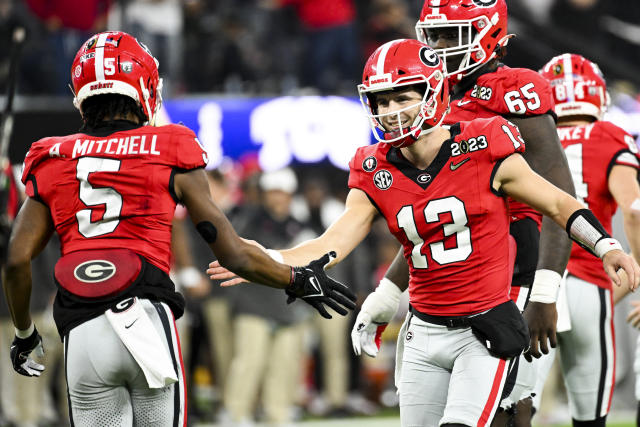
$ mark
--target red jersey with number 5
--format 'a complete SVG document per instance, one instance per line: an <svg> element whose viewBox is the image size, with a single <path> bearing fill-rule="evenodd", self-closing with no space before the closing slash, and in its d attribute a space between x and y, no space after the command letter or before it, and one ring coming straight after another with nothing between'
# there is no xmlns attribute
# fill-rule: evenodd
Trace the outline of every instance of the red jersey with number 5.
<svg viewBox="0 0 640 427"><path fill-rule="evenodd" d="M502 65L494 71L479 75L473 86L466 87L452 96L450 113L445 116L444 123L449 124L481 118L489 118L497 115L505 117L525 117L545 114L553 111L554 102L549 82L533 70L518 68L512 68ZM532 218L540 224L541 214L524 204L509 198L509 204L512 221L516 221L526 217Z"/></svg>
<svg viewBox="0 0 640 427"><path fill-rule="evenodd" d="M79 250L110 248L129 248L166 272L169 272L171 232L171 223L177 201L173 192L173 176L175 172L204 167L207 159L193 132L184 126L172 125L157 127L147 126L139 127L128 123L116 128L98 130L95 134L77 134L61 137L45 138L33 144L26 156L22 179L28 196L40 201L48 206L55 229L60 238L62 255Z"/></svg>
<svg viewBox="0 0 640 427"><path fill-rule="evenodd" d="M410 267L409 293L412 307L426 314L455 316L477 313L507 301L511 278L508 236L509 226L506 198L492 189L492 181L496 167L503 159L516 152L525 151L517 128L501 117L457 123L450 128L451 138L444 142L432 163L424 170L417 169L403 157L400 150L383 143L359 148L350 163L349 187L364 191L386 219L389 229L403 245L404 253Z"/></svg>
<svg viewBox="0 0 640 427"><path fill-rule="evenodd" d="M617 208L617 204L609 191L608 180L609 173L614 166L619 165L631 167L635 169L639 169L638 150L633 137L612 123L604 121L597 121L588 125L569 127L558 127L558 133L565 152L572 175L576 192L576 198L586 205L591 210L607 231L611 234L611 220ZM611 289L611 282L602 267L602 261L574 243L567 269L572 275L603 288Z"/></svg>

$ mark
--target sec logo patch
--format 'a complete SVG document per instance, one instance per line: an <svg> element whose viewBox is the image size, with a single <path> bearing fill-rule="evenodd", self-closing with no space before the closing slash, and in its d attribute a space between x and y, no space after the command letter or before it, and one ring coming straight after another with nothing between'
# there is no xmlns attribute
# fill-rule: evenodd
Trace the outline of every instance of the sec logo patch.
<svg viewBox="0 0 640 427"><path fill-rule="evenodd" d="M385 190L391 187L393 180L392 174L388 171L383 169L375 173L373 179L375 186L381 190Z"/></svg>
<svg viewBox="0 0 640 427"><path fill-rule="evenodd" d="M375 170L377 166L377 159L373 156L369 156L364 160L362 164L363 170L367 172L371 172Z"/></svg>

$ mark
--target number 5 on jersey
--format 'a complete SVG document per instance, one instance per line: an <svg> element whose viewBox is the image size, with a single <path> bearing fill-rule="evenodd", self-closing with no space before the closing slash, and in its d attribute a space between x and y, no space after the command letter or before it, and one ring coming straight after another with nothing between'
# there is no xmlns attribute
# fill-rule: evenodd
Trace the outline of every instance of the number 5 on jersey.
<svg viewBox="0 0 640 427"><path fill-rule="evenodd" d="M92 209L84 209L77 212L76 216L78 223L80 233L87 238L95 237L113 232L119 224L123 201L122 197L115 189L108 187L94 188L89 182L89 175L94 172L117 172L120 168L120 161L112 159L92 157L83 157L78 160L77 165L77 178L80 182L79 198L86 206L92 206L105 205L105 211L102 219L94 222L91 221Z"/></svg>

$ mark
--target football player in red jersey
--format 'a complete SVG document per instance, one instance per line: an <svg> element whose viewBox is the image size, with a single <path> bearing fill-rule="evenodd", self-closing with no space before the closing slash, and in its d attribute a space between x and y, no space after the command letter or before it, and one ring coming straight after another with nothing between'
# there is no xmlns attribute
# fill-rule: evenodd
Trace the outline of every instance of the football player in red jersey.
<svg viewBox="0 0 640 427"><path fill-rule="evenodd" d="M349 192L344 213L319 238L305 242L295 248L277 252L285 261L295 264L303 263L331 247L335 247L339 263L367 235L378 213L385 218L390 231L402 243L404 260L411 266L409 290L411 309L399 335L396 382L399 389L402 426L484 426L490 424L500 401L510 364L530 344L527 328L517 306L509 297L510 273L508 196L532 205L567 229L572 239L603 259L605 269L613 280L621 283L615 272L619 266L632 274L630 287L635 288L640 278L640 269L633 259L620 250L620 244L609 236L590 211L576 200L533 172L520 154L525 146L516 126L499 116L454 124L448 130L440 126L450 103L443 62L429 46L417 40L396 40L380 46L366 63L359 92L379 143L358 149L350 163ZM395 313L402 291L392 283L384 280L364 303L363 312ZM376 354L375 329L362 331L364 323L356 327L352 342L356 353ZM226 286L243 281L214 262L208 271L214 279L231 279Z"/></svg>
<svg viewBox="0 0 640 427"><path fill-rule="evenodd" d="M92 36L78 51L71 72L76 105L83 119L81 132L70 136L45 138L33 144L26 156L23 177L28 197L14 223L3 283L16 333L10 352L14 369L24 376L38 376L44 367L31 358L31 352L42 350L42 342L28 312L31 287L30 262L55 230L60 238L62 255L54 270L59 287L54 304L54 318L65 347L65 364L72 425L147 425L186 426L185 388L179 342L174 320L184 312L184 301L169 277L171 223L176 204L183 202L200 233L220 261L230 269L272 287L285 289L290 299L301 298L328 317L324 304L341 314L354 307L354 293L325 275L322 268L330 259L330 253L304 267L291 267L274 261L261 250L239 238L223 214L211 200L205 172L206 155L192 131L180 125L151 126L162 99L156 59L133 37L123 32L105 32Z"/></svg>
<svg viewBox="0 0 640 427"><path fill-rule="evenodd" d="M533 170L569 194L574 194L571 178L555 129L552 98L549 84L533 70L506 67L500 61L506 52L506 46L512 35L507 33L507 8L505 0L426 0L416 25L417 39L429 43L444 60L451 89L451 107L443 122L447 125L479 118L504 117L518 126L528 149L523 155ZM531 335L530 350L522 357L529 360L548 352L548 343L555 348L556 292L570 253L570 242L563 231L548 218L542 219L540 214L524 204L510 199L509 207L511 216L510 233L516 245L511 292L511 297L524 312ZM535 380L535 366L522 360L517 367L518 377L510 377L510 384L515 381L515 387L501 404L501 409L509 410L496 418L496 426L514 416L518 426L529 426L531 414L531 393ZM408 283L408 267L400 251L384 277L405 290ZM368 314L382 322L374 312Z"/></svg>
<svg viewBox="0 0 640 427"><path fill-rule="evenodd" d="M558 133L572 173L577 199L590 208L607 231L611 232L611 218L619 206L623 214L625 232L634 255L640 256L640 188L638 181L639 157L634 138L616 125L602 119L609 100L604 77L596 64L577 54L564 54L551 59L541 70L541 75L550 82L555 101L555 111L558 117ZM567 268L567 275L562 287L559 303L558 349L574 425L587 426L603 426L611 404L615 378L615 341L613 319L613 294L611 281L595 264L592 256L575 244ZM539 396L554 359L555 351L551 351L549 355L543 356L538 366L538 386L534 402L539 403Z"/></svg>

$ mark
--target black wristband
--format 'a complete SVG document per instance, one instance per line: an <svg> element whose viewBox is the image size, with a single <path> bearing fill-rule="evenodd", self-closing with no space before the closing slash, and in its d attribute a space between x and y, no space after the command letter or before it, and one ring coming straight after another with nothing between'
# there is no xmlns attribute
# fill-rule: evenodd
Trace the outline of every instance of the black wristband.
<svg viewBox="0 0 640 427"><path fill-rule="evenodd" d="M598 257L595 250L596 245L600 240L611 237L590 209L579 209L572 214L569 218L566 225L566 231L570 238L581 247Z"/></svg>

